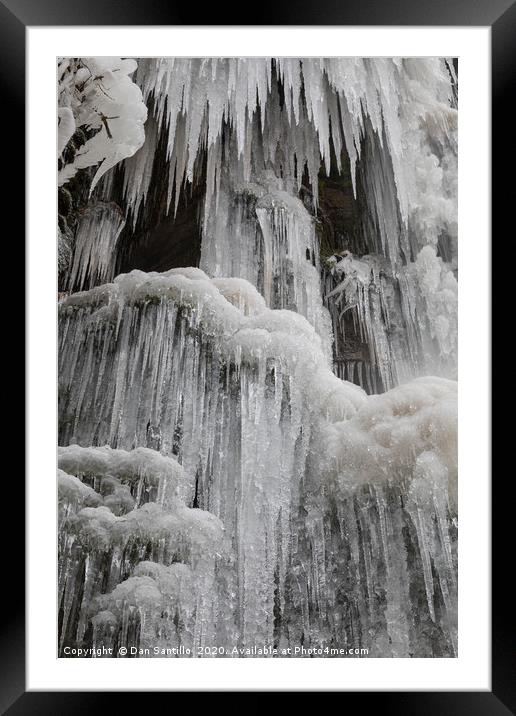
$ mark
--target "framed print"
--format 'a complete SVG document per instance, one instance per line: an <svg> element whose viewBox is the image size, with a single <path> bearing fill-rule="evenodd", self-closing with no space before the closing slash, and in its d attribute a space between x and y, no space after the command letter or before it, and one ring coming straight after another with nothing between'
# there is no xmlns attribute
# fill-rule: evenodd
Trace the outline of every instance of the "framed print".
<svg viewBox="0 0 516 716"><path fill-rule="evenodd" d="M25 66L27 135L28 432L26 622L21 607L5 646L14 674L6 680L7 713L94 706L92 691L346 691L378 699L397 712L507 712L512 707L502 593L491 591L491 533L491 504L490 445L490 133L493 96L493 167L502 161L505 112L513 54L514 8L498 7L382 6L364 27L363 8L324 11L301 6L292 26L292 10L278 6L273 27L263 24L190 26L175 8L131 6L119 27L115 4L84 7L2 3L7 99L19 108ZM505 186L493 196L493 216L502 217Z"/></svg>

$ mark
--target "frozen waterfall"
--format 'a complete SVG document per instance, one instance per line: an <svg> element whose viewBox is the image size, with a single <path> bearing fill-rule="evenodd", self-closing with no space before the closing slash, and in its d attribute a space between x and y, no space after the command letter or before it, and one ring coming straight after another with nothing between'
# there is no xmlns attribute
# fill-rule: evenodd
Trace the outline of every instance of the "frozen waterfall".
<svg viewBox="0 0 516 716"><path fill-rule="evenodd" d="M69 204L60 218L62 297L59 303L59 647L102 647L153 656L341 656L356 648L373 657L454 657L457 653L457 356L456 77L452 61L437 58L171 59L78 58L60 62L60 189ZM126 265L138 236L143 253L153 229L175 221L199 186L203 188L197 211L201 242L197 266L142 271ZM344 199L357 215L353 236L333 230L331 242L323 232L328 191L322 177L347 174L350 188ZM122 122L105 127L110 100L119 103ZM101 70L114 93L99 108Z"/></svg>

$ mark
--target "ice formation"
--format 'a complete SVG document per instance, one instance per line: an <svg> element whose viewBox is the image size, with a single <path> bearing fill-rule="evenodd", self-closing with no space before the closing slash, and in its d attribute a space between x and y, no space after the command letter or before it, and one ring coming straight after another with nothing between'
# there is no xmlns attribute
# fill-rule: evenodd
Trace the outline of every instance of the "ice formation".
<svg viewBox="0 0 516 716"><path fill-rule="evenodd" d="M339 168L343 150L348 154L355 193L359 178L367 206L363 224L364 236L375 255L386 257L397 295L393 298L405 335L389 337L389 320L382 316L380 301L356 315L371 352L367 386L388 388L405 379L429 372L455 378L453 362L440 355L438 332L448 331L448 345L453 344L454 323L433 332L437 345L422 345L415 303L421 300L420 282L404 275L424 247L440 248L451 272L456 269L457 126L452 63L438 58L416 59L323 58L319 59L191 59L163 58L141 60L136 76L146 102L152 102L154 115L149 138L125 174L125 196L131 216L144 211L150 173L156 154L156 132L164 132L169 170L168 204L177 209L181 185L193 182L207 156L201 267L211 276L234 276L248 279L261 291L270 307L290 308L302 313L327 336L327 315L320 305L318 244L312 217L296 196L306 174L311 192L311 208L317 211L319 166L329 171L332 153ZM333 320L333 333L343 330L339 322ZM375 325L367 325L369 312ZM305 259L307 251L314 270Z"/></svg>
<svg viewBox="0 0 516 716"><path fill-rule="evenodd" d="M126 450L145 444L177 456L187 474L195 475L196 503L221 519L234 553L236 601L230 643L272 642L276 638L289 643L291 630L301 638L301 614L311 642L325 645L350 640L338 625L329 624L337 610L342 565L334 557L355 549L346 570L358 600L366 591L377 621L378 643L364 634L364 645L391 654L400 654L401 645L389 647L390 629L406 630L404 648L409 649L408 621L411 617L410 579L423 578L423 571L410 575L406 552L417 549L429 564L452 558L450 545L450 516L456 509L446 481L454 482L454 382L425 378L380 396L367 397L361 389L338 379L326 365L320 337L302 315L264 307L246 282L211 282L200 270L173 270L164 274L133 273L118 277L113 284L69 296L61 302L61 442L109 443L119 449L96 449L72 446L61 451L60 466L81 473L128 475ZM420 462L431 459L442 467L436 489L439 494L439 508L425 497L424 525L416 520L411 540L403 535L421 478ZM453 645L453 625L433 608L434 590L427 569L425 579L431 625ZM379 540L384 529L383 551L375 557L367 553L373 546L360 540L360 518ZM375 590L385 590L388 609L399 615L396 627L385 617L386 605L376 606ZM390 560L404 577L404 586L389 585L385 571ZM439 576L447 595L454 592L446 560ZM341 525L336 536L331 531L334 508ZM401 516L395 506L396 495L408 504ZM346 629L364 629L364 615ZM249 295L253 298L254 314L248 311ZM223 296L230 285L232 303ZM101 517L116 525L106 511ZM328 538L336 547L325 550Z"/></svg>
<svg viewBox="0 0 516 716"><path fill-rule="evenodd" d="M339 256L331 256L327 261L329 268L326 298L330 313L334 333L345 341L345 313L352 313L360 334L369 347L371 363L377 370L382 385L386 390L423 371L456 379L458 298L458 284L451 266L438 257L434 246L426 245L417 255L415 261L395 270L383 256L373 254L357 258L348 251ZM370 373L368 379L370 392L377 392L377 384L370 385L375 375ZM343 373L342 378L351 378ZM364 379L358 382L364 386Z"/></svg>
<svg viewBox="0 0 516 716"><path fill-rule="evenodd" d="M235 152L245 181L251 178L253 154L262 152L265 163L282 162L284 173L301 185L302 168L306 166L314 192L321 159L328 170L330 165L330 144L334 147L336 157L340 158L340 150L344 143L354 168L359 160L366 122L389 150L402 217L407 222L410 208L425 193L439 205L440 214L453 213L454 206L447 207L442 191L443 171L425 140L430 129L432 140L443 150L448 147L455 125L455 113L450 107L452 88L447 64L440 59L294 58L276 58L277 76L284 88L284 111L273 99L278 86L273 80L270 58L198 59L157 58L140 61L136 80L141 84L144 100L154 99L158 124L167 126L172 173L179 185L185 177L192 180L200 148L206 143L208 154L207 176L218 182L222 169L221 139L226 124L234 128ZM436 207L426 204L429 227L435 230ZM259 148L255 146L255 124L263 139ZM415 164L402 157L408 151ZM430 183L435 193L427 192ZM208 186L209 198L213 187ZM424 223L424 215L417 220Z"/></svg>
<svg viewBox="0 0 516 716"><path fill-rule="evenodd" d="M125 218L116 204L112 203L99 202L85 209L79 221L75 236L75 248L70 273L69 288L76 288L80 290L90 283L98 284L111 280L114 276L117 239L125 225Z"/></svg>
<svg viewBox="0 0 516 716"><path fill-rule="evenodd" d="M457 654L456 575L457 565L456 350L457 338L456 113L452 64L442 59L160 59L140 59L129 90L135 63L128 59L105 71L120 80L127 105L119 111L134 123L119 138L132 147L115 180L108 171L75 229L66 296L59 303L60 646L134 647L158 656L233 656L232 647L366 647L370 656L453 656ZM121 242L155 214L151 189L156 161L166 166L166 205L159 210L177 212L181 190L204 180L200 266L116 275ZM370 252L359 255L340 247L322 258L318 230L318 171L343 170L343 156L349 163L354 192L364 209L361 230ZM60 147L66 147L87 96L78 103L60 102ZM369 357L337 361L340 347L347 347L350 325L367 348ZM61 82L77 84L77 70L93 63L67 60L60 65ZM150 109L143 142L138 95Z"/></svg>
<svg viewBox="0 0 516 716"><path fill-rule="evenodd" d="M155 628L157 617L165 622L161 600L170 596L170 581L178 582L168 617L172 627L176 610L183 608L196 616L192 629L197 633L191 644L195 646L208 636L213 639L219 611L216 607L225 596L223 586L218 590L217 565L227 563L222 524L212 514L196 509L190 509L178 500L169 501L165 507L150 502L117 515L118 506L107 500L113 493L95 503L92 496L98 494L76 479L59 471L60 506L64 514L61 520L59 613L61 637L60 652L71 637L80 644L88 629L93 630L93 642L97 640L98 632L106 629L106 610L110 613L109 627L118 611L120 633L117 637L119 646L126 644L131 626L139 631L138 642L142 643L146 618ZM146 564L147 580L140 578ZM156 585L152 579L157 573L161 578ZM179 588L183 579L186 583L182 593ZM224 613L228 607L222 602L221 608Z"/></svg>

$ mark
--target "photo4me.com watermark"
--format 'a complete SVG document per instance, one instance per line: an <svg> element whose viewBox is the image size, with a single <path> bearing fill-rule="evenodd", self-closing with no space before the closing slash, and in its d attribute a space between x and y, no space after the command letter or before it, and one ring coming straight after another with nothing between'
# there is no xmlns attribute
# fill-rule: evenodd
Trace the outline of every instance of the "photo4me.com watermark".
<svg viewBox="0 0 516 716"><path fill-rule="evenodd" d="M177 647L163 647L159 646L149 647L123 646L115 648L103 647L82 648L78 647L64 647L64 657L87 658L118 657L116 658L133 657L143 658L148 657L215 657L219 656L234 657L363 657L369 655L369 649L360 647L306 647L302 646L288 647L257 646L247 647L200 646L194 649L182 645Z"/></svg>

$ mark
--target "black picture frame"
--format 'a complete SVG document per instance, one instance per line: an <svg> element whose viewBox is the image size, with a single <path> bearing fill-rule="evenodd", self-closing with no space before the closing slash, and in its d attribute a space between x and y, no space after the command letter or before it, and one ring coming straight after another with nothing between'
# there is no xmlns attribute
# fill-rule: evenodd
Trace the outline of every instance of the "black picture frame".
<svg viewBox="0 0 516 716"><path fill-rule="evenodd" d="M508 214L514 203L514 183L504 176L504 169L514 167L514 119L510 112L510 99L514 92L514 70L516 66L516 4L511 0L398 0L363 0L354 3L333 0L263 1L243 17L241 5L233 17L231 4L223 6L227 17L221 17L222 6L217 4L204 6L178 3L172 0L34 0L0 0L0 70L4 147L13 154L4 160L9 168L4 200L11 216L16 216L15 231L21 234L24 223L24 145L25 30L28 26L107 25L196 25L200 15L204 25L321 25L490 26L492 34L492 237L511 225ZM381 708L384 713L450 716L481 714L500 716L516 712L516 697L513 642L510 628L514 597L509 585L510 571L508 548L511 523L512 501L507 498L507 485L513 478L502 471L492 483L493 528L492 581L492 691L434 692L346 692L346 708L357 708L356 697L360 697L360 708ZM25 609L23 552L24 534L21 530L16 536L16 553L5 568L7 603L2 612L3 622L0 650L0 709L11 716L26 714L74 714L91 713L105 704L117 708L121 693L25 692ZM17 473L10 481L9 503L19 505L24 503L24 484ZM133 707L142 702L139 693L130 693ZM489 287L483 287L480 300L489 300ZM503 444L503 430L496 434L499 449ZM502 376L493 371L493 388ZM20 324L19 306L12 320ZM23 243L14 236L9 241L23 247ZM498 294L493 296L493 306L500 306ZM224 21L228 18L238 18L238 23ZM23 266L23 254L15 265Z"/></svg>

